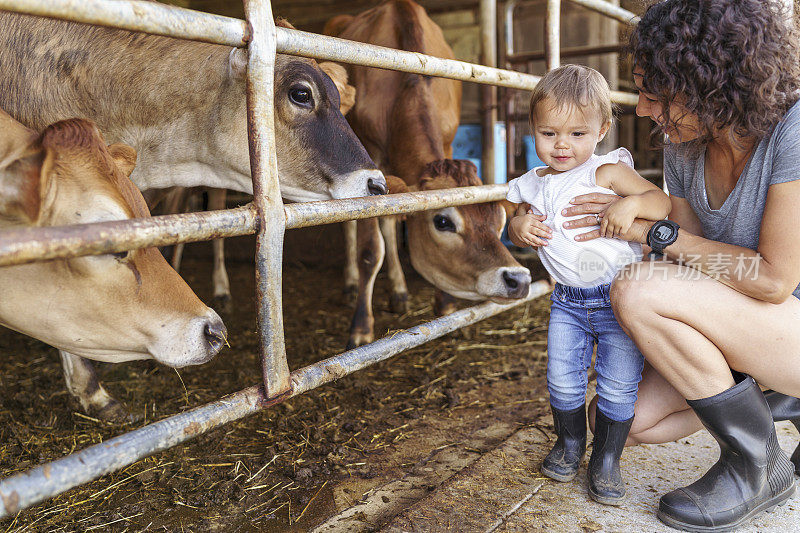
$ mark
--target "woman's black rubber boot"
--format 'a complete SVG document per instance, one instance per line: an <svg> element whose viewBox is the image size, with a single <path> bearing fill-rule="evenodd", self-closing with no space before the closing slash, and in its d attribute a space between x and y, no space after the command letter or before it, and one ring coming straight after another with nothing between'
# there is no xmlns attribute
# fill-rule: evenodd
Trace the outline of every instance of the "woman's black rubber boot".
<svg viewBox="0 0 800 533"><path fill-rule="evenodd" d="M633 417L624 421L615 421L609 418L597 409L592 453L590 458L588 472L590 498L600 503L617 506L621 504L626 493L625 484L622 479L619 461L633 421Z"/></svg>
<svg viewBox="0 0 800 533"><path fill-rule="evenodd" d="M546 476L561 482L571 481L576 475L586 449L586 438L587 430L585 404L573 410L565 411L558 410L551 405L551 409L553 414L554 426L557 437L556 443L544 460L541 469L542 473Z"/></svg>
<svg viewBox="0 0 800 533"><path fill-rule="evenodd" d="M800 398L790 396L770 390L764 391L764 395L772 412L773 421L780 421L789 420L800 432ZM800 444L797 445L790 459L794 465L795 473L800 476Z"/></svg>
<svg viewBox="0 0 800 533"><path fill-rule="evenodd" d="M744 375L744 379L726 391L711 397L687 402L719 444L721 451L720 459L702 478L687 487L678 489L661 497L658 514L659 519L667 525L687 531L718 532L733 530L761 512L783 503L791 497L795 490L793 465L779 447L771 413L764 395L751 377Z"/></svg>

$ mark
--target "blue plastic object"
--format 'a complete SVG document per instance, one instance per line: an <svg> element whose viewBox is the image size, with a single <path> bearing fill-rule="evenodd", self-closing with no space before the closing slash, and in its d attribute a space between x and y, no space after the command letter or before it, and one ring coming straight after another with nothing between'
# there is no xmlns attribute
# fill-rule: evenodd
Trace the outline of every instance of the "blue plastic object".
<svg viewBox="0 0 800 533"><path fill-rule="evenodd" d="M544 164L537 155L535 149L535 143L531 135L525 135L523 138L523 143L525 152L526 164L526 170L529 170L535 167L541 166L545 166Z"/></svg>
<svg viewBox="0 0 800 533"><path fill-rule="evenodd" d="M453 158L458 159L467 159L473 162L478 168L478 175L483 179L481 167L482 143L482 133L480 124L463 124L459 126L452 145L453 149ZM506 132L504 123L499 122L495 124L495 183L505 183L507 179L506 150Z"/></svg>

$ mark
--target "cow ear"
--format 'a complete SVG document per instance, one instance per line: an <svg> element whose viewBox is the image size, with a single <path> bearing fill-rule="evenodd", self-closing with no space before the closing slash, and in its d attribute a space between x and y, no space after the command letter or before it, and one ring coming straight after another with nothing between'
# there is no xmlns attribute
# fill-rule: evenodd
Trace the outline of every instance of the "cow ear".
<svg viewBox="0 0 800 533"><path fill-rule="evenodd" d="M505 199L501 199L500 202L501 207L503 208L506 214L506 220L509 220L515 215L518 204L515 204Z"/></svg>
<svg viewBox="0 0 800 533"><path fill-rule="evenodd" d="M288 20L282 17L278 17L275 19L275 23L276 27L280 27L290 29L296 29Z"/></svg>
<svg viewBox="0 0 800 533"><path fill-rule="evenodd" d="M388 188L388 193L390 194L405 193L409 192L409 188L407 184L400 178L396 176L392 175L387 175L385 176Z"/></svg>
<svg viewBox="0 0 800 533"><path fill-rule="evenodd" d="M389 195L390 194L405 193L410 192L411 189L409 187L402 179L396 176L392 175L385 175ZM409 214L403 214L396 217L399 220L406 220L408 215Z"/></svg>
<svg viewBox="0 0 800 533"><path fill-rule="evenodd" d="M43 152L38 142L38 135L0 110L0 217L9 220L32 222L38 218L40 203L40 181L45 171Z"/></svg>
<svg viewBox="0 0 800 533"><path fill-rule="evenodd" d="M339 108L342 115L346 115L349 111L355 105L356 95L357 89L353 86L347 84L342 91L340 88L340 106Z"/></svg>
<svg viewBox="0 0 800 533"><path fill-rule="evenodd" d="M345 29L349 26L354 17L351 15L338 15L327 21L323 29L323 34L330 36L337 37L342 34Z"/></svg>
<svg viewBox="0 0 800 533"><path fill-rule="evenodd" d="M246 49L242 48L232 48L229 54L229 60L228 69L230 77L239 80L246 80L248 60L248 54Z"/></svg>
<svg viewBox="0 0 800 533"><path fill-rule="evenodd" d="M346 69L342 66L333 62L321 62L319 65L320 69L328 75L334 83L340 95L340 112L344 115L352 108L355 103L356 88L348 84L348 75Z"/></svg>
<svg viewBox="0 0 800 533"><path fill-rule="evenodd" d="M122 171L125 176L130 177L131 174L135 167L137 154L135 149L125 144L119 143L108 145L108 149L118 168Z"/></svg>

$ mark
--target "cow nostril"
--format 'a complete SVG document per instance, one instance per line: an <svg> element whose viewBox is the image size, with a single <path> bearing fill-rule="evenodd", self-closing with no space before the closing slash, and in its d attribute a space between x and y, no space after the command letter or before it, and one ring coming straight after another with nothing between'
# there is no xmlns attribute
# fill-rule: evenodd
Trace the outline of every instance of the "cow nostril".
<svg viewBox="0 0 800 533"><path fill-rule="evenodd" d="M505 271L502 276L505 283L508 288L513 291L517 289L519 285L519 281L515 277L515 276L507 271Z"/></svg>
<svg viewBox="0 0 800 533"><path fill-rule="evenodd" d="M221 320L217 319L218 320L209 320L206 324L204 330L204 334L206 341L213 352L214 353L218 353L225 344L227 344L227 330L224 324Z"/></svg>
<svg viewBox="0 0 800 533"><path fill-rule="evenodd" d="M383 195L387 192L385 184L377 181L373 180L373 178L368 178L368 190L371 195Z"/></svg>

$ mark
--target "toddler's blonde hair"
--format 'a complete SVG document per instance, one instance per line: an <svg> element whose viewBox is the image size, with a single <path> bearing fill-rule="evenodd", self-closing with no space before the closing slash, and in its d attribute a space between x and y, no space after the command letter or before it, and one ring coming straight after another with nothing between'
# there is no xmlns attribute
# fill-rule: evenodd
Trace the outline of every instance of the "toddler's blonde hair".
<svg viewBox="0 0 800 533"><path fill-rule="evenodd" d="M533 128L536 106L544 100L550 98L560 107L568 109L574 106L580 108L590 107L597 112L601 119L601 123L605 124L613 120L613 106L610 96L610 90L606 79L597 71L586 66L567 64L552 70L545 74L533 90L530 101L529 124Z"/></svg>

